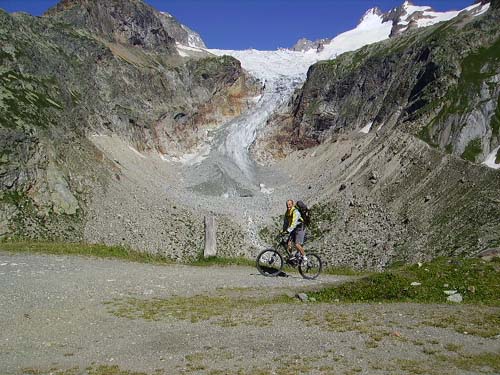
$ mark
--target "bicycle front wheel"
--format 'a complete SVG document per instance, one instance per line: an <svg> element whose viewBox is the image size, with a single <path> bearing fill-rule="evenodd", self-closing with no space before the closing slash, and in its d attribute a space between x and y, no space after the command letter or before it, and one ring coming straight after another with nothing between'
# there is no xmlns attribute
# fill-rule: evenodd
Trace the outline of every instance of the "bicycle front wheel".
<svg viewBox="0 0 500 375"><path fill-rule="evenodd" d="M272 249L266 249L261 252L257 257L256 262L256 266L258 270L262 275L267 276L278 276L283 268L283 259L281 255L276 250Z"/></svg>
<svg viewBox="0 0 500 375"><path fill-rule="evenodd" d="M322 262L319 256L313 253L309 253L311 254L307 254L307 262L302 261L299 265L298 269L301 276L307 279L314 279L318 277L322 269Z"/></svg>

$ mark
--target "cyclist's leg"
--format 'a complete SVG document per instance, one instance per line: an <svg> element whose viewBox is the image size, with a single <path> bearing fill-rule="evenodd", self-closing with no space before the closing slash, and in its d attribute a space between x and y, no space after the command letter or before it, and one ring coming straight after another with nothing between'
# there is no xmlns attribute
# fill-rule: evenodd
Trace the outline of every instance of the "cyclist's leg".
<svg viewBox="0 0 500 375"><path fill-rule="evenodd" d="M291 256L293 254L292 247L292 242L295 242L295 234L296 236L295 230L291 232L288 239L287 246L288 255Z"/></svg>
<svg viewBox="0 0 500 375"><path fill-rule="evenodd" d="M295 246L302 256L305 256L305 253L303 245L304 244L305 228L295 229L296 234L295 235Z"/></svg>

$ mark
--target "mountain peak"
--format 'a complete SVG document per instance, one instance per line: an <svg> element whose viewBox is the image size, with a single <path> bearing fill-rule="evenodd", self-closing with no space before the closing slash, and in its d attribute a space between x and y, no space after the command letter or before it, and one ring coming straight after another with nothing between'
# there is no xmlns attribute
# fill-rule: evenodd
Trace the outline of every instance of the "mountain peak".
<svg viewBox="0 0 500 375"><path fill-rule="evenodd" d="M420 11L433 11L433 8L430 6L425 5L421 6L414 5L411 1L406 1L402 4L402 8L408 13L412 13Z"/></svg>
<svg viewBox="0 0 500 375"><path fill-rule="evenodd" d="M406 0L399 6L391 10L383 16L384 22L392 21L393 27L390 35L391 37L396 36L412 28L428 26L439 22L448 20L458 15L459 11L438 12L429 6L421 6L415 5L410 1Z"/></svg>
<svg viewBox="0 0 500 375"><path fill-rule="evenodd" d="M383 13L380 8L376 7L368 9L361 18L358 23L357 29L362 29L369 28L374 24L378 24L382 18L383 17Z"/></svg>
<svg viewBox="0 0 500 375"><path fill-rule="evenodd" d="M359 25L363 23L371 20L375 17L379 17L379 18L384 15L381 9L377 7L375 7L367 10L363 15L359 21L358 24Z"/></svg>
<svg viewBox="0 0 500 375"><path fill-rule="evenodd" d="M177 54L174 39L167 32L160 18L159 12L141 0L63 0L47 11L44 15L69 23L97 34L112 42L136 46L151 50L162 50L168 53Z"/></svg>
<svg viewBox="0 0 500 375"><path fill-rule="evenodd" d="M291 50L296 51L306 51L314 49L318 52L319 52L323 49L325 44L329 43L331 40L331 38L324 38L313 41L310 40L306 38L300 38L296 43L291 49Z"/></svg>
<svg viewBox="0 0 500 375"><path fill-rule="evenodd" d="M491 0L475 0L475 6L468 7L463 10L454 10L443 12L434 11L431 6L424 6L414 5L412 1L407 0L397 7L384 14L378 7L371 8L366 11L360 19L356 28L346 33L357 32L369 33L376 29L380 29L389 30L385 36L394 37L414 28L426 27L441 22L449 20L455 17L462 11L466 11L471 12L471 15L478 15L485 11ZM302 37L290 50L299 51L307 51L315 49L317 52L321 52L331 43L334 38L324 38L313 41ZM500 0L492 0L498 4L500 4Z"/></svg>
<svg viewBox="0 0 500 375"><path fill-rule="evenodd" d="M361 18L360 22L362 22L365 18L370 17L374 15L378 16L382 16L383 14L382 10L378 7L373 7L375 8L371 8L366 11Z"/></svg>

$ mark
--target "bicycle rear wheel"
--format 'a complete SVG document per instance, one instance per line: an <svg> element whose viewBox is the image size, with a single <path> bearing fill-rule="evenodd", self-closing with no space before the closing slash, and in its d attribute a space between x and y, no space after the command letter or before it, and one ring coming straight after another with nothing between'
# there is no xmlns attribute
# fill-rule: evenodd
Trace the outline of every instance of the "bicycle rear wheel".
<svg viewBox="0 0 500 375"><path fill-rule="evenodd" d="M318 277L322 269L322 262L319 256L313 253L309 253L307 256L307 262L300 262L298 269L301 276L307 279L314 279Z"/></svg>
<svg viewBox="0 0 500 375"><path fill-rule="evenodd" d="M273 249L266 249L259 254L256 259L256 266L258 270L262 275L267 276L278 276L282 270L284 262L282 257L279 252Z"/></svg>

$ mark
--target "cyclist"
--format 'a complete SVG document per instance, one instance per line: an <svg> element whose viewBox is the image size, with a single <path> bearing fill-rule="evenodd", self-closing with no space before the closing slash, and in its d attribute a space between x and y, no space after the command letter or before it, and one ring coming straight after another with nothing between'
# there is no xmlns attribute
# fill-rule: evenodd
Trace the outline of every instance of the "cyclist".
<svg viewBox="0 0 500 375"><path fill-rule="evenodd" d="M300 252L301 256L303 262L307 261L304 250L303 246L305 234L305 226L304 221L300 213L293 200L289 199L286 203L287 209L284 216L283 229L283 234L289 234L288 245L288 250L291 254L291 246L292 240L295 244L296 249Z"/></svg>

